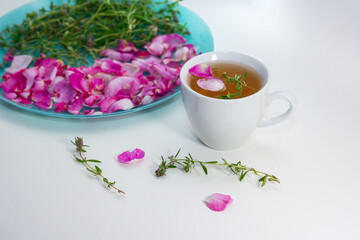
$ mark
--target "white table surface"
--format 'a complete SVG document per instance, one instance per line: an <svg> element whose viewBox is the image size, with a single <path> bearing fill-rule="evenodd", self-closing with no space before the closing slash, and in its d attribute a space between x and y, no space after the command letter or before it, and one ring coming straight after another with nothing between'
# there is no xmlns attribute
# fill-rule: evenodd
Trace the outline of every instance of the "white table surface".
<svg viewBox="0 0 360 240"><path fill-rule="evenodd" d="M216 50L230 50L248 53L264 61L270 70L272 82L270 90L289 90L297 97L298 107L295 115L282 125L257 130L247 144L236 150L224 152L212 150L201 144L193 134L185 113L181 96L152 109L129 115L103 119L75 120L52 118L28 113L0 102L0 239L38 240L59 239L123 239L127 240L156 239L356 239L359 233L360 199L360 68L360 1L317 0L313 1L259 0L237 0L229 1L186 0L181 3L195 12L205 20L212 30ZM184 155L190 152L195 157L205 161L218 160L222 157L234 162L240 160L247 165L276 175L282 184L270 184L260 189L255 176L247 176L243 182L217 168L209 168L209 175L205 176L199 168L190 174L172 168L163 179L155 177L154 172L160 162L160 155L168 156L176 152L180 147ZM123 197L108 191L79 164L73 160L74 149L70 141L76 136L81 136L90 147L87 156L101 160L104 173L127 193ZM224 212L211 212L202 201L215 192L231 195L234 201ZM146 158L134 164L125 166L118 163L115 158L119 153L134 148L140 148L146 151ZM0 1L0 16L32 0ZM273 105L272 113L280 112L284 107L279 103Z"/></svg>

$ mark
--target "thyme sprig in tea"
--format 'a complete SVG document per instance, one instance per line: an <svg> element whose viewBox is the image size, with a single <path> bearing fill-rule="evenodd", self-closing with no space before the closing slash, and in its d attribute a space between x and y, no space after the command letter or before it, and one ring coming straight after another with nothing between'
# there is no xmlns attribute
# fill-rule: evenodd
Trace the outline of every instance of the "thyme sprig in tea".
<svg viewBox="0 0 360 240"><path fill-rule="evenodd" d="M165 175L168 169L173 168L181 168L188 173L198 165L199 165L207 176L208 170L206 166L209 165L222 167L226 167L232 174L239 176L239 180L242 181L246 175L250 172L260 177L258 181L261 187L265 186L266 182L275 182L280 183L279 179L273 175L260 171L255 170L255 169L242 164L240 160L236 163L229 163L222 157L222 162L214 161L201 161L193 158L190 153L183 158L178 158L180 152L180 148L177 153L168 157L168 160L165 160L163 156L161 156L162 160L158 168L155 172L156 176L160 177L161 176Z"/></svg>
<svg viewBox="0 0 360 240"><path fill-rule="evenodd" d="M186 26L178 21L178 1L162 0L164 1L142 0L67 0L62 4L56 5L52 1L48 9L44 8L28 13L22 23L8 26L0 32L0 47L7 50L10 54L25 54L37 56L41 53L45 54L49 58L62 59L66 64L74 66L89 64L89 60L96 59L103 50L115 47L120 39L123 39L131 42L137 47L142 47L148 42L156 36L162 34L177 33L181 35L188 34Z"/></svg>
<svg viewBox="0 0 360 240"><path fill-rule="evenodd" d="M247 72L243 75L239 74L235 74L234 77L229 76L225 71L223 74L223 75L226 80L223 80L224 83L229 82L236 83L236 88L237 92L233 94L232 95L229 91L227 95L219 95L218 97L222 99L230 99L238 97L242 97L241 96L243 90L243 86L245 86L246 88L247 85L244 79L245 79L248 73Z"/></svg>
<svg viewBox="0 0 360 240"><path fill-rule="evenodd" d="M115 181L113 182L109 181L106 177L104 177L102 169L98 166L97 165L91 166L90 163L101 163L101 161L93 159L88 159L82 155L86 152L85 148L90 146L84 144L83 140L84 139L79 137L75 137L74 141L70 141L76 146L76 152L78 153L78 157L74 155L75 160L85 165L87 171L88 171L96 176L101 178L103 183L105 183L108 188L116 190L119 193L125 194L126 193L115 186Z"/></svg>

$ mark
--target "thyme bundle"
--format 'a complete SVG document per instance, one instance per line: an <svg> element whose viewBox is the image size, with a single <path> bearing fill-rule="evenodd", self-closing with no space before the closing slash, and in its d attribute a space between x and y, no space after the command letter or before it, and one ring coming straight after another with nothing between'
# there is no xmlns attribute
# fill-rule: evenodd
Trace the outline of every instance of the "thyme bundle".
<svg viewBox="0 0 360 240"><path fill-rule="evenodd" d="M116 46L120 39L131 41L135 46L139 47L143 46L157 35L162 34L177 33L181 35L188 34L186 27L178 21L178 16L179 12L177 8L179 0L174 2L167 0L160 1L152 0L69 0L66 2L57 6L52 1L48 9L42 8L27 14L21 24L15 24L7 27L0 32L0 47L7 50L9 54L28 54L34 56L38 56L41 52L50 58L62 59L67 64L75 66L87 64L94 59L104 50Z"/></svg>

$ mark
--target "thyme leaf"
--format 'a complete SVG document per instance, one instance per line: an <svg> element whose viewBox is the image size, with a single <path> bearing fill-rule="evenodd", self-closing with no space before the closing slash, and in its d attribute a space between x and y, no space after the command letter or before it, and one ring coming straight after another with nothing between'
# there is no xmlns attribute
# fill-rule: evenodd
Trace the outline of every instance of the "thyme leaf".
<svg viewBox="0 0 360 240"><path fill-rule="evenodd" d="M236 83L236 88L237 92L233 94L232 95L229 91L227 95L219 95L218 97L222 99L232 99L237 97L241 97L243 89L243 86L247 86L246 82L244 80L246 77L248 73L247 71L244 75L241 75L235 74L234 77L229 76L225 71L223 74L223 76L227 79L222 81L225 82L223 83L230 82Z"/></svg>

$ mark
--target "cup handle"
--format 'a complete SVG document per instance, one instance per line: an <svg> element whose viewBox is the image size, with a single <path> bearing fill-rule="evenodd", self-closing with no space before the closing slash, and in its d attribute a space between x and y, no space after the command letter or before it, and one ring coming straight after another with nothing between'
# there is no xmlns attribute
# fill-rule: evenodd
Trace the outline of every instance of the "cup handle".
<svg viewBox="0 0 360 240"><path fill-rule="evenodd" d="M262 118L260 121L257 126L260 127L265 127L272 126L284 121L285 120L292 115L295 110L296 106L296 100L294 96L290 93L285 91L277 91L270 94L267 101L267 105L268 105L275 100L280 99L287 101L289 104L289 108L283 113L277 116L269 118L270 119Z"/></svg>

